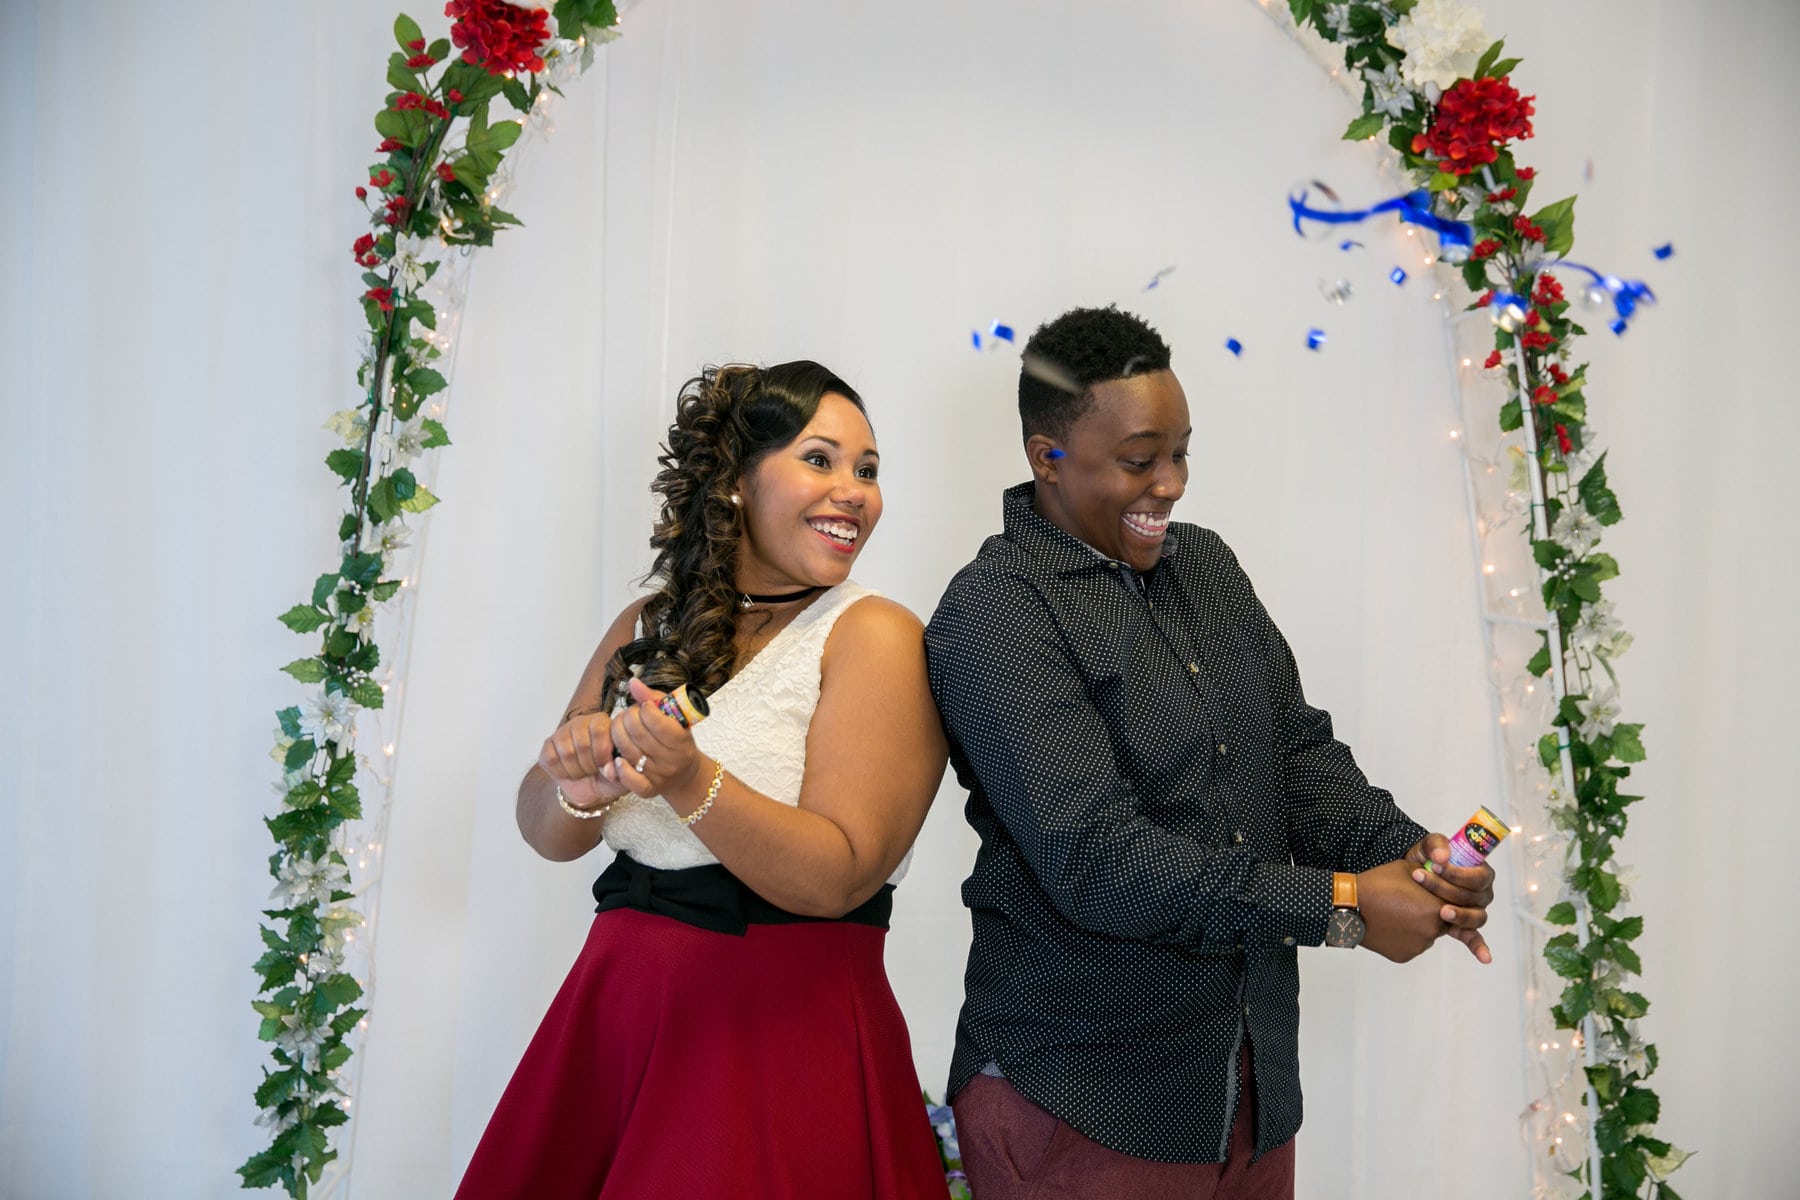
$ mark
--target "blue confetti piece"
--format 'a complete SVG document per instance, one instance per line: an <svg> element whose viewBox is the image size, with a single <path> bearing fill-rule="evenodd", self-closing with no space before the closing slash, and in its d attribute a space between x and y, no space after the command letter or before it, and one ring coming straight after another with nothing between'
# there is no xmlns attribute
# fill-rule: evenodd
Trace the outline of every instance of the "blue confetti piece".
<svg viewBox="0 0 1800 1200"><path fill-rule="evenodd" d="M1666 243L1653 249L1654 256L1659 260L1666 260L1672 256L1674 252L1673 243Z"/></svg>
<svg viewBox="0 0 1800 1200"><path fill-rule="evenodd" d="M1622 318L1618 318L1610 323L1609 328L1616 336L1621 336L1627 331L1628 325L1626 320Z"/></svg>
<svg viewBox="0 0 1800 1200"><path fill-rule="evenodd" d="M1570 269L1583 272L1592 278L1594 291L1604 294L1603 300L1610 299L1617 319L1609 327L1616 333L1623 333L1623 327L1636 312L1640 305L1656 303L1656 296L1643 281L1625 279L1602 273L1590 267L1567 260L1561 260L1549 265L1550 269Z"/></svg>
<svg viewBox="0 0 1800 1200"><path fill-rule="evenodd" d="M1053 448L1048 451L1046 456L1052 460L1058 460L1066 457L1066 452L1059 448Z"/></svg>
<svg viewBox="0 0 1800 1200"><path fill-rule="evenodd" d="M1146 291L1151 290L1156 288L1164 277L1172 273L1176 268L1173 264L1156 272L1151 279L1142 290Z"/></svg>
<svg viewBox="0 0 1800 1200"><path fill-rule="evenodd" d="M1318 351L1326 341L1326 335L1323 330L1316 328L1310 328L1307 335L1306 343L1309 350Z"/></svg>
<svg viewBox="0 0 1800 1200"><path fill-rule="evenodd" d="M979 351L982 347L982 339L979 331L971 331L971 340L973 348Z"/></svg>
<svg viewBox="0 0 1800 1200"><path fill-rule="evenodd" d="M1014 331L1011 327L996 320L992 325L989 332L991 337L1011 343L1014 341Z"/></svg>
<svg viewBox="0 0 1800 1200"><path fill-rule="evenodd" d="M1355 248L1363 248L1363 243L1353 240L1346 240L1340 243L1339 248L1342 251L1348 251Z"/></svg>
<svg viewBox="0 0 1800 1200"><path fill-rule="evenodd" d="M1408 277L1406 272L1401 268L1397 266L1389 273L1389 278L1394 285L1398 286L1403 285L1406 281Z"/></svg>
<svg viewBox="0 0 1800 1200"><path fill-rule="evenodd" d="M1241 342L1234 337L1226 340L1225 345L1229 352L1236 356L1241 356L1243 347Z"/></svg>

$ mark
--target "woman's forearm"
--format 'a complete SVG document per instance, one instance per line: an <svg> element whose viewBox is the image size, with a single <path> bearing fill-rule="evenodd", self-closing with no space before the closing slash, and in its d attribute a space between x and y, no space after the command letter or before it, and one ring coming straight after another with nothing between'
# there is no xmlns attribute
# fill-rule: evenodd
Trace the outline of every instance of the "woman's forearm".
<svg viewBox="0 0 1800 1200"><path fill-rule="evenodd" d="M600 842L604 821L600 819L582 820L566 814L556 800L556 785L539 766L533 765L520 784L516 810L517 824L524 839L540 856L553 861L569 861L582 857Z"/></svg>

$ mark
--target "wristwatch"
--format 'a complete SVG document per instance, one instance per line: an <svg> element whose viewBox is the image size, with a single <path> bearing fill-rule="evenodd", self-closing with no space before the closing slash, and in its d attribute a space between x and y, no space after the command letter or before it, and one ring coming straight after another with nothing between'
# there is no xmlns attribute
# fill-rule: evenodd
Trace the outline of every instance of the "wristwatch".
<svg viewBox="0 0 1800 1200"><path fill-rule="evenodd" d="M1333 876L1332 908L1329 915L1324 944L1331 947L1354 948L1361 944L1367 930L1358 908L1357 875L1346 872L1335 872Z"/></svg>

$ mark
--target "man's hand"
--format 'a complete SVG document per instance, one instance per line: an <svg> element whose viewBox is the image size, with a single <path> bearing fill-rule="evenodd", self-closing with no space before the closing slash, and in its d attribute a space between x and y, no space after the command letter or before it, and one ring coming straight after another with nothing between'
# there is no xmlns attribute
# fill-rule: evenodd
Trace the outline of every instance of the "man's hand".
<svg viewBox="0 0 1800 1200"><path fill-rule="evenodd" d="M1440 906L1434 896L1419 886L1411 876L1414 864L1403 858L1357 874L1357 900L1366 929L1362 945L1396 962L1405 962L1425 951L1448 928L1440 914Z"/></svg>
<svg viewBox="0 0 1800 1200"><path fill-rule="evenodd" d="M1492 964L1492 954L1478 929L1486 923L1487 911L1494 898L1494 870L1486 863L1470 868L1449 865L1448 839L1440 833L1430 833L1409 849L1403 860L1414 867L1412 878L1443 904L1439 915L1447 927L1445 932L1462 942L1481 963Z"/></svg>

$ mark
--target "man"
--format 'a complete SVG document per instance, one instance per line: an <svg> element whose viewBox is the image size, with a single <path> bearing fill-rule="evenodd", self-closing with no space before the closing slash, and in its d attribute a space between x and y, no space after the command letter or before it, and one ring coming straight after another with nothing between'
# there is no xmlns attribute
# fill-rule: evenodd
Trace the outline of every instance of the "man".
<svg viewBox="0 0 1800 1200"><path fill-rule="evenodd" d="M1211 531L1169 519L1188 478L1189 409L1162 339L1137 317L1111 309L1075 309L1038 330L1026 347L1018 399L1032 481L1004 493L1004 527L952 581L926 632L932 686L981 848L962 893L975 929L950 1081L965 1166L978 1200L1120 1197L1291 1200L1294 1135L1300 1123L1297 947L1362 945L1400 962L1449 932L1490 962L1480 930L1492 895L1492 869L1447 867L1446 839L1415 824L1363 776L1324 712L1306 705L1292 655L1228 547Z"/></svg>

